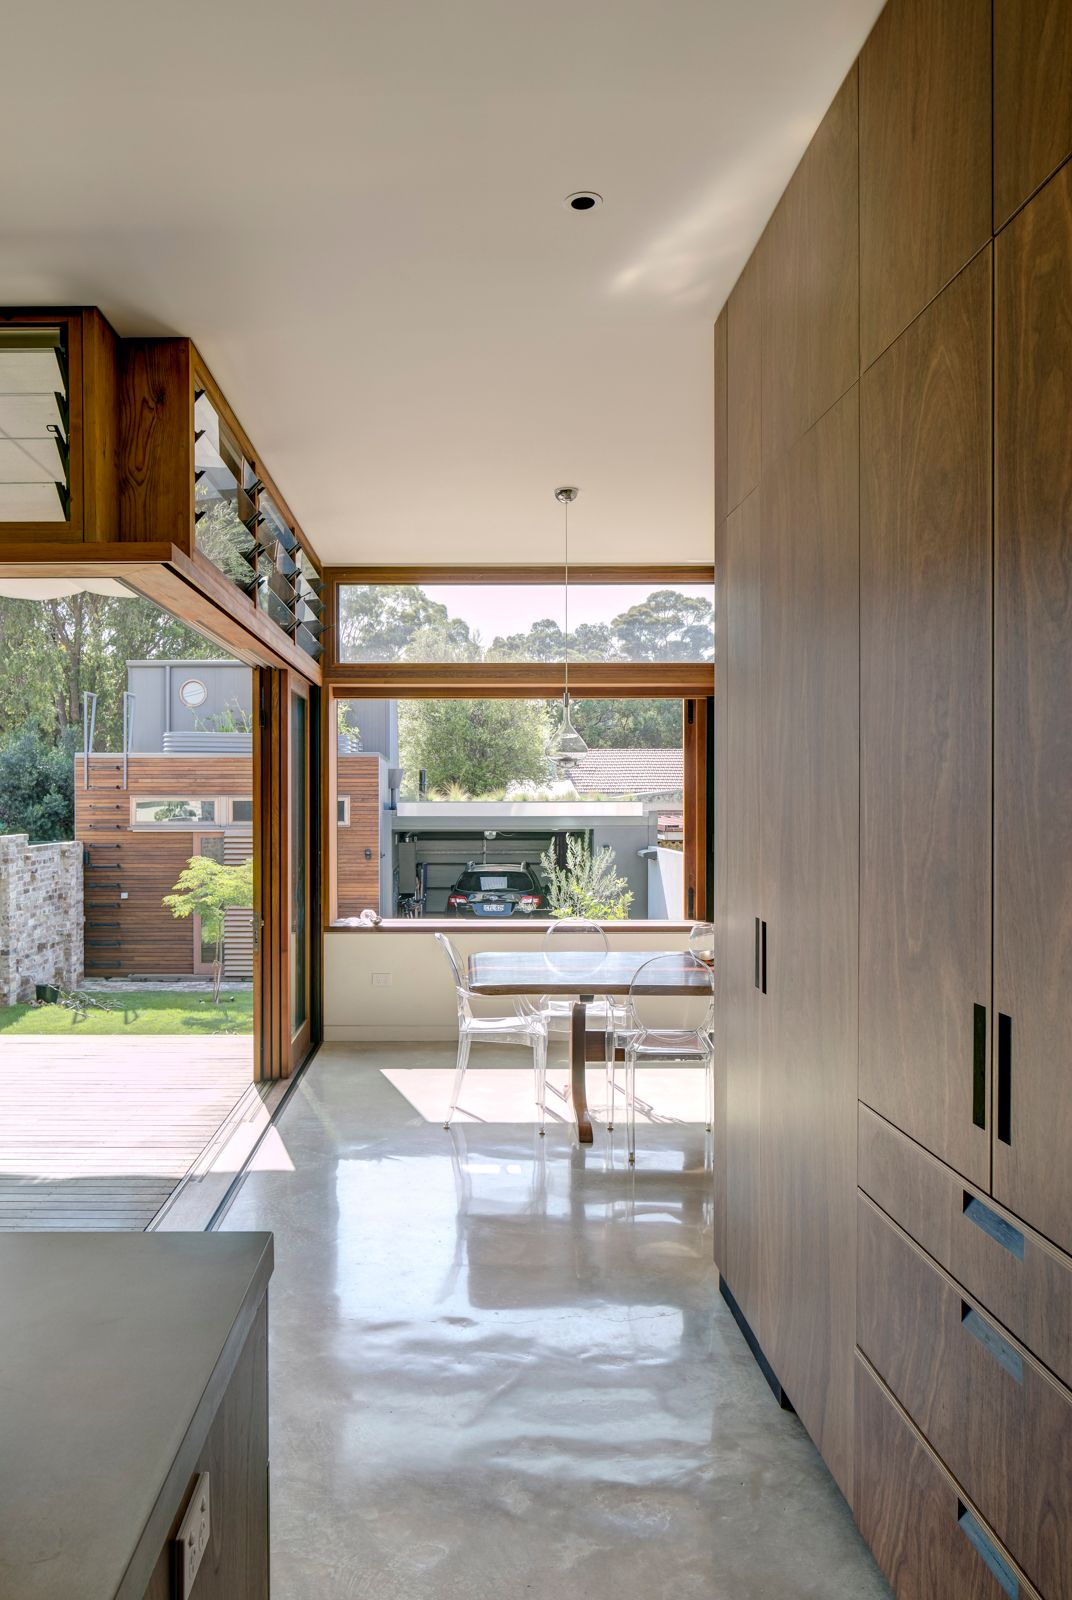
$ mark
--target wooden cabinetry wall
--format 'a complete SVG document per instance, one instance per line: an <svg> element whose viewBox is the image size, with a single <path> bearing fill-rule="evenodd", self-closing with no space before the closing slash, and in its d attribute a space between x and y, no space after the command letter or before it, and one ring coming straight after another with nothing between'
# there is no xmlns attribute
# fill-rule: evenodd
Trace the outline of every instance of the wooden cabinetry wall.
<svg viewBox="0 0 1072 1600"><path fill-rule="evenodd" d="M834 100L721 314L715 329L717 668L715 789L718 1028L716 1250L722 1282L833 1472L899 1595L990 1594L995 1572L1048 1600L1072 1595L1072 1575L1023 1512L1029 1474L1047 1526L1070 1525L1072 1485L1049 1457L1070 1447L1072 1360L1054 1364L1053 1333L1072 1313L1072 494L1072 0L890 0ZM952 1307L939 1344L895 1347L930 1304ZM944 1383L963 1411L955 1434L935 1395ZM875 1266L904 1261L903 1285Z"/></svg>

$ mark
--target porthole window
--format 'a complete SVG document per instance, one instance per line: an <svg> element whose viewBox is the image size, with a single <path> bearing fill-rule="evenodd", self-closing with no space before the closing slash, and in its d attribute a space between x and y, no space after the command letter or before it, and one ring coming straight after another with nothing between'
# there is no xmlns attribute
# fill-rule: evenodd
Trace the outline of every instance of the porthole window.
<svg viewBox="0 0 1072 1600"><path fill-rule="evenodd" d="M179 698L185 706L192 710L200 708L205 702L207 698L207 689L205 684L200 680L192 678L183 682L179 691Z"/></svg>

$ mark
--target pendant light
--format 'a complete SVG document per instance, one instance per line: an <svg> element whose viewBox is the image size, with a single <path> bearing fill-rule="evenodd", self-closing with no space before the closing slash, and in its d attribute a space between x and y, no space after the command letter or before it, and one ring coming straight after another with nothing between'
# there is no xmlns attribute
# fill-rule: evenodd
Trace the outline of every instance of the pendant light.
<svg viewBox="0 0 1072 1600"><path fill-rule="evenodd" d="M565 655L564 670L564 687L561 715L550 742L548 753L564 777L589 753L587 745L572 723L570 708L569 683L569 565L568 520L569 506L577 497L579 491L577 487L565 486L555 489L555 498L563 506L564 522Z"/></svg>

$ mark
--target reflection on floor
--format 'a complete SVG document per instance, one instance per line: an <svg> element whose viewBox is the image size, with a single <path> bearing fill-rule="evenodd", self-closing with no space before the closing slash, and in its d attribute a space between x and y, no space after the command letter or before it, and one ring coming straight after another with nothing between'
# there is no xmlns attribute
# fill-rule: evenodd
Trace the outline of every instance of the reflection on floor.
<svg viewBox="0 0 1072 1600"><path fill-rule="evenodd" d="M179 1183L218 1134L252 1083L252 1039L248 1036L193 1039L162 1035L143 1037L7 1037L0 1044L4 1077L0 1116L0 1227L7 1229L145 1229L162 1210Z"/></svg>
<svg viewBox="0 0 1072 1600"><path fill-rule="evenodd" d="M796 1419L778 1409L718 1294L710 1240L711 1152L701 1126L670 1120L686 1099L702 1106L700 1075L661 1079L655 1068L640 1086L655 1119L638 1130L638 1168L627 1169L623 1133L597 1127L594 1147L579 1149L561 1120L541 1140L532 1119L531 1077L516 1053L484 1051L491 1068L472 1067L464 1104L469 1119L484 1119L513 1102L517 1120L467 1120L442 1130L454 1052L443 1046L326 1046L288 1099L275 1140L243 1183L223 1226L275 1230L277 1267L271 1290L273 1600L502 1600L641 1600L868 1600L888 1594L833 1483ZM602 1072L590 1073L590 1098L602 1104ZM551 1070L560 1096L566 1072Z"/></svg>

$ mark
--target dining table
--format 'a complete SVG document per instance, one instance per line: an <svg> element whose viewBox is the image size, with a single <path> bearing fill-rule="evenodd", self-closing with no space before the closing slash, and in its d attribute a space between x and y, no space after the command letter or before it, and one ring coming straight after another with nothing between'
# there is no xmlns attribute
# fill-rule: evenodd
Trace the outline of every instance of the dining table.
<svg viewBox="0 0 1072 1600"><path fill-rule="evenodd" d="M586 1067L589 1060L605 1060L604 1032L587 1029L587 1006L598 997L623 997L632 992L671 997L709 991L710 974L680 950L639 949L599 952L571 950L480 951L469 956L468 976L470 991L481 996L573 997L570 1019L570 1090L578 1141L583 1144L593 1143L593 1132L586 1096ZM665 962L634 990L634 983L641 968L653 959L674 955L682 956L680 964Z"/></svg>

